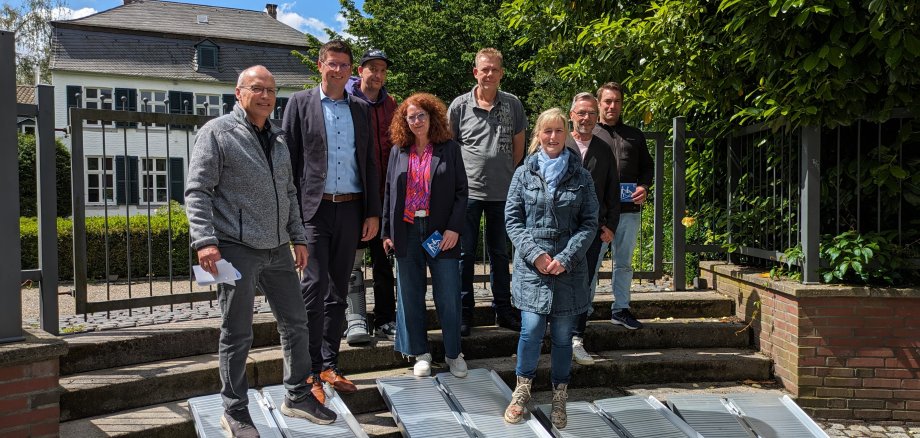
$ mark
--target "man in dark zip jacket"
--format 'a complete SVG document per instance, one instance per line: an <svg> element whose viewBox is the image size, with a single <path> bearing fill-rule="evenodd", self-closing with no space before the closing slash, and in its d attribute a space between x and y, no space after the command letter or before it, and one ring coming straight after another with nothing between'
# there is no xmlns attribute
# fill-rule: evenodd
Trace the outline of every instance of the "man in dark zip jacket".
<svg viewBox="0 0 920 438"><path fill-rule="evenodd" d="M217 275L216 263L225 257L242 275L235 285L219 284L217 290L222 319L219 343L219 373L222 383L221 393L225 412L221 419L222 427L233 437L259 437L248 409L246 363L252 340L253 306L256 286L263 291L278 322L283 355L283 379L288 392L280 409L285 415L304 418L321 425L334 422L337 415L317 401L306 382L311 364L308 342L307 313L303 305L297 272L306 266L308 256L305 236L292 175L289 153L281 131L267 120L275 105L277 89L272 75L264 66L253 66L241 72L235 92L239 103L232 112L206 123L198 132L189 165L187 188L185 194L192 246L197 252L199 263L204 270Z"/></svg>
<svg viewBox="0 0 920 438"><path fill-rule="evenodd" d="M395 312L395 280L392 266L383 247L379 234L367 242L361 242L356 253L347 299L349 308L346 315L347 327L345 333L346 342L352 345L370 342L370 337L367 328L364 279L362 270L365 248L369 248L373 270L374 312L374 331L378 337L394 340L396 335ZM384 51L377 49L370 49L362 56L358 70L359 76L352 77L345 89L357 98L367 102L371 116L371 136L373 140L380 183L380 198L383 199L389 154L393 144L390 138L390 125L397 106L395 101L388 93L385 86L388 70L392 63Z"/></svg>
<svg viewBox="0 0 920 438"><path fill-rule="evenodd" d="M643 326L630 311L630 292L633 270L631 265L641 223L641 206L646 200L654 175L654 162L647 148L645 135L639 129L623 124L620 117L623 103L623 89L617 82L608 82L601 86L597 93L600 112L600 122L594 130L594 134L610 144L616 157L620 184L631 183L635 184L635 191L624 201L621 196L619 220L612 246L614 264L612 282L615 302L612 306L611 322L629 329L638 329Z"/></svg>

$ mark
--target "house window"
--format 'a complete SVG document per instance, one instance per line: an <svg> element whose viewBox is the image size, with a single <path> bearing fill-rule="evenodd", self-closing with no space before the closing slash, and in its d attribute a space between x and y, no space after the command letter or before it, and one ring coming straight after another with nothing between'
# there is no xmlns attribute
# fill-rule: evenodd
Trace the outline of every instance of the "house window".
<svg viewBox="0 0 920 438"><path fill-rule="evenodd" d="M220 116L221 114L221 95L201 94L195 94L195 115Z"/></svg>
<svg viewBox="0 0 920 438"><path fill-rule="evenodd" d="M106 202L115 204L113 157L89 156L86 159L86 203L101 204Z"/></svg>
<svg viewBox="0 0 920 438"><path fill-rule="evenodd" d="M140 192L141 194L140 203L163 203L167 202L168 187L167 170L167 158L143 158L141 159Z"/></svg>
<svg viewBox="0 0 920 438"><path fill-rule="evenodd" d="M139 108L144 109L144 99L147 100L145 112L156 113L167 113L167 106L166 102L167 95L166 91L154 90L140 90L140 101L138 105Z"/></svg>
<svg viewBox="0 0 920 438"><path fill-rule="evenodd" d="M218 66L218 47L207 44L198 45L197 58L198 56L198 69L216 69Z"/></svg>
<svg viewBox="0 0 920 438"><path fill-rule="evenodd" d="M83 99L85 104L85 108L90 109L103 109L110 110L112 109L113 95L113 88L104 88L86 87L84 93ZM86 125L100 125L100 122L96 120L87 120Z"/></svg>

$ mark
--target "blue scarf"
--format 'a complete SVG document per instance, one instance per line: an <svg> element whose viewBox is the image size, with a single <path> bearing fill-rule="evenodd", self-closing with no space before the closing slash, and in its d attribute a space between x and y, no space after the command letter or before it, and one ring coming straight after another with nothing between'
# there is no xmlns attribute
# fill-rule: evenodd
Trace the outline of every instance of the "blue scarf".
<svg viewBox="0 0 920 438"><path fill-rule="evenodd" d="M549 190L549 195L554 196L557 187L567 167L569 153L568 148L564 148L561 154L555 158L550 158L541 147L538 156L538 166L541 175L548 186Z"/></svg>

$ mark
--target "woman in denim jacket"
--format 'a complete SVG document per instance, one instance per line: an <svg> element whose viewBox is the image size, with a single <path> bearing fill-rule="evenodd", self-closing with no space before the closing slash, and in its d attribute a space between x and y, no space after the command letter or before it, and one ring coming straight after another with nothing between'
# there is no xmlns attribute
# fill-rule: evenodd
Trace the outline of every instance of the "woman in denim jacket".
<svg viewBox="0 0 920 438"><path fill-rule="evenodd" d="M517 351L517 383L511 402L503 415L507 422L518 423L530 398L530 388L535 375L546 325L550 322L552 343L551 356L551 375L553 394L551 420L557 428L564 428L568 422L565 407L572 360L571 332L580 314L586 312L590 306L588 276L585 254L595 236L598 225L598 204L591 175L581 164L579 155L565 147L567 120L561 109L554 108L541 113L537 120L531 144L531 153L515 173L511 182L505 211L507 233L516 249L513 262L512 303L522 311L522 328Z"/></svg>

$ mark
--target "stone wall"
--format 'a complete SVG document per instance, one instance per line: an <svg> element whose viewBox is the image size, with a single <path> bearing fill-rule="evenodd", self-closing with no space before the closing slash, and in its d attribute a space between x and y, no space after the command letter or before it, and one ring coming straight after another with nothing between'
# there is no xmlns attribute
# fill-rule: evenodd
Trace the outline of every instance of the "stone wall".
<svg viewBox="0 0 920 438"><path fill-rule="evenodd" d="M837 419L920 421L920 290L811 285L769 279L759 270L717 262L701 262L701 275L708 280L714 289L736 300L736 316L751 322L757 349L774 359L774 374L786 389L797 396L797 402L810 414L818 418Z"/></svg>
<svg viewBox="0 0 920 438"><path fill-rule="evenodd" d="M59 359L67 350L66 344L61 340L38 330L24 329L25 341L0 345L0 437L57 437L59 433L60 410Z"/></svg>

